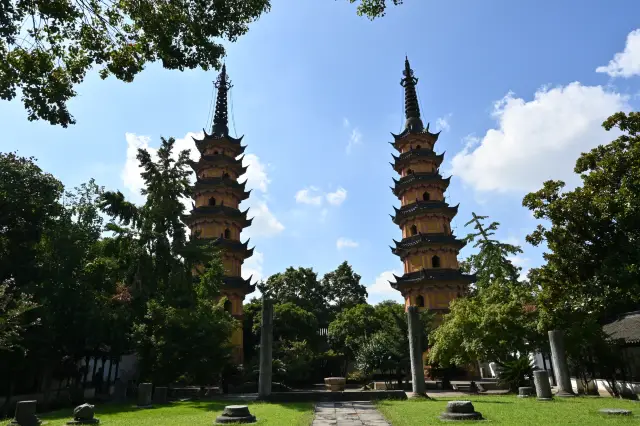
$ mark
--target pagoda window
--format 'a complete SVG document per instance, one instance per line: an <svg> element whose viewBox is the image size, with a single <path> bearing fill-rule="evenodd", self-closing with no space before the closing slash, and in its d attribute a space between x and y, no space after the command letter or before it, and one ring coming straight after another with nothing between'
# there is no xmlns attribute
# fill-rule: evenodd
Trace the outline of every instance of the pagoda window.
<svg viewBox="0 0 640 426"><path fill-rule="evenodd" d="M424 192L422 196L422 197L424 201L428 201L430 200L430 196L428 192Z"/></svg>
<svg viewBox="0 0 640 426"><path fill-rule="evenodd" d="M421 145L417 145L416 148L416 150L420 150L421 149Z"/></svg>
<svg viewBox="0 0 640 426"><path fill-rule="evenodd" d="M214 197L210 197L212 198L209 198L208 203L209 206L215 206L216 204L216 199Z"/></svg>
<svg viewBox="0 0 640 426"><path fill-rule="evenodd" d="M225 239L229 239L231 236L231 232L229 228L226 228L224 231L224 237Z"/></svg>
<svg viewBox="0 0 640 426"><path fill-rule="evenodd" d="M412 236L417 234L418 232L417 227L415 224L410 227L410 233Z"/></svg>
<svg viewBox="0 0 640 426"><path fill-rule="evenodd" d="M230 175L226 172L224 172L222 176L223 179L226 179L230 177Z"/></svg>
<svg viewBox="0 0 640 426"><path fill-rule="evenodd" d="M438 268L441 266L440 259L437 255L434 255L432 258L432 267L434 268Z"/></svg>
<svg viewBox="0 0 640 426"><path fill-rule="evenodd" d="M413 174L415 172L411 169L407 169L406 174L407 175Z"/></svg>
<svg viewBox="0 0 640 426"><path fill-rule="evenodd" d="M416 305L419 307L424 307L425 305L424 297L422 295L418 295L416 299Z"/></svg>
<svg viewBox="0 0 640 426"><path fill-rule="evenodd" d="M213 152L214 155L218 155L219 153L217 150Z"/></svg>
<svg viewBox="0 0 640 426"><path fill-rule="evenodd" d="M226 300L224 304L224 310L229 313L232 313L232 304L230 300Z"/></svg>

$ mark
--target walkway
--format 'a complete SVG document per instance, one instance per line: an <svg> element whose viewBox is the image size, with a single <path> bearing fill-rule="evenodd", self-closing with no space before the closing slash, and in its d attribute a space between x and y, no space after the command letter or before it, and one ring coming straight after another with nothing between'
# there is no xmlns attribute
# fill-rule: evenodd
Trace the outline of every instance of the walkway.
<svg viewBox="0 0 640 426"><path fill-rule="evenodd" d="M314 420L311 426L391 426L389 424L371 402L322 402L316 404Z"/></svg>

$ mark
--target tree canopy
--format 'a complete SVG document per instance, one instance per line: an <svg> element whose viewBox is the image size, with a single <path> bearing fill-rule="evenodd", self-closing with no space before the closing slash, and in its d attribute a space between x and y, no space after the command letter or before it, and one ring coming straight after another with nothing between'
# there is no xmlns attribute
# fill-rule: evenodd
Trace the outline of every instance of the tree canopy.
<svg viewBox="0 0 640 426"><path fill-rule="evenodd" d="M620 135L609 144L599 146L579 156L574 171L580 175L583 184L572 190L565 190L563 181L547 181L540 190L527 194L522 203L531 210L536 218L549 224L539 226L526 240L535 245L546 243L548 250L544 253L545 265L530 272L530 279L542 289L539 304L544 327L566 326L575 321L575 316L590 315L601 321L614 318L618 314L637 309L640 304L640 227L640 137L640 112L626 113L620 112L608 118L602 125L608 131L616 129Z"/></svg>
<svg viewBox="0 0 640 426"><path fill-rule="evenodd" d="M482 223L487 216L478 216L473 212L473 219L465 225L473 224L476 231L469 234L465 239L469 242L475 242L474 246L479 248L479 252L470 256L462 265L466 270L476 274L475 288L471 289L468 296L454 300L450 307L450 312L444 316L442 324L430 336L431 346L429 356L430 361L443 366L464 365L481 360L491 360L505 363L517 357L519 353L526 353L536 348L540 339L537 329L537 316L534 308L535 304L534 294L528 282L518 280L521 268L514 266L508 257L521 252L519 247L490 238L499 227L499 223L493 222L487 226Z"/></svg>

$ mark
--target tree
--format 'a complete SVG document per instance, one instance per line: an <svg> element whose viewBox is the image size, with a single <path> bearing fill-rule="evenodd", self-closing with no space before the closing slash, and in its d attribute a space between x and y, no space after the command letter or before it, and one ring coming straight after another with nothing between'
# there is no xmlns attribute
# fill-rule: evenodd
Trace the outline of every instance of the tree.
<svg viewBox="0 0 640 426"><path fill-rule="evenodd" d="M481 222L487 217L474 215L472 220L465 225L473 224L477 232L469 234L465 239L469 242L475 241L474 247L479 247L479 252L471 256L462 264L465 270L476 274L476 284L467 297L459 298L453 301L450 307L450 313L444 315L442 324L430 336L431 348L429 354L430 362L446 367L454 365L460 366L481 360L488 360L504 363L512 360L536 348L541 338L537 330L537 321L534 294L530 285L525 281L518 281L520 269L511 263L509 256L522 252L519 247L490 238L498 228L499 223L494 222L487 226Z"/></svg>
<svg viewBox="0 0 640 426"><path fill-rule="evenodd" d="M290 267L282 273L277 273L269 277L266 282L260 288L261 292L271 299L277 304L292 303L315 315L320 324L328 324L328 308L326 298L326 291L318 280L317 273L311 268L307 268L301 267L297 269Z"/></svg>
<svg viewBox="0 0 640 426"><path fill-rule="evenodd" d="M37 279L38 264L37 260L38 246L44 232L52 226L63 210L60 200L64 189L62 183L49 174L42 171L34 158L20 157L14 153L0 153L0 282L11 280L16 288L24 289Z"/></svg>
<svg viewBox="0 0 640 426"><path fill-rule="evenodd" d="M17 298L8 292L9 285L4 283L0 285L0 351L12 351L23 348L18 345L21 339L21 334L25 328L32 324L24 324L23 314L36 306L27 295L19 295Z"/></svg>
<svg viewBox="0 0 640 426"><path fill-rule="evenodd" d="M217 39L225 39L232 42L248 31L248 25L270 9L270 0L227 0L223 1L171 0L160 2L149 0L102 1L98 0L58 0L12 1L4 0L0 5L0 76L0 99L13 100L20 90L29 120L43 119L65 127L76 122L67 106L67 102L76 95L75 86L81 83L89 69L96 68L102 80L111 75L125 82L131 82L149 62L161 61L164 68L173 70L218 68L226 50Z"/></svg>
<svg viewBox="0 0 640 426"><path fill-rule="evenodd" d="M363 372L368 373L377 368L385 372L389 381L394 377L401 388L403 376L410 370L410 358L408 334L408 323L404 305L391 301L383 301L374 307L374 314L378 319L381 328L371 336L360 336L359 347L355 354L356 363ZM422 351L427 350L427 337L429 333L433 316L430 311L421 311L420 316L422 324Z"/></svg>
<svg viewBox="0 0 640 426"><path fill-rule="evenodd" d="M339 312L334 320L329 324L328 331L328 338L330 346L337 352L343 354L344 358L343 362L345 372L348 364L355 356L359 349L362 342L367 340L374 334L382 329L382 319L377 315L374 307L367 304L360 304Z"/></svg>
<svg viewBox="0 0 640 426"><path fill-rule="evenodd" d="M609 117L602 125L608 131L616 127L622 134L610 144L597 147L579 157L574 170L581 177L582 185L570 191L563 191L565 184L561 181L547 181L539 191L528 194L522 204L532 210L535 217L550 222L549 228L540 224L526 240L535 245L546 243L549 250L543 254L547 264L532 271L530 277L542 289L539 304L546 327L567 326L572 314L588 313L602 321L631 310L636 310L640 304L640 270L637 265L640 254L640 230L637 225L640 216L640 112L627 114L620 112Z"/></svg>
<svg viewBox="0 0 640 426"><path fill-rule="evenodd" d="M330 310L332 311L331 316L335 318L335 314L340 312L348 308L361 304L365 304L368 294L365 286L360 283L361 276L354 272L351 266L345 261L334 271L325 274L321 282Z"/></svg>
<svg viewBox="0 0 640 426"><path fill-rule="evenodd" d="M386 12L387 5L388 0L349 0L351 4L361 1L357 8L357 14L360 16L366 16L372 20L376 18L385 16ZM391 3L396 6L402 4L404 0L390 0Z"/></svg>
<svg viewBox="0 0 640 426"><path fill-rule="evenodd" d="M534 245L546 244L548 251L544 252L545 265L531 270L529 275L531 282L540 288L537 306L540 313L539 328L544 331L556 328L567 332L567 353L575 374L586 383L597 375L613 382L618 379L625 366L615 342L610 342L602 330L603 325L625 312L637 310L640 305L640 271L638 267L640 232L637 226L640 217L640 112L627 113L619 112L604 120L603 127L608 131L615 129L619 136L609 144L596 147L578 158L574 171L581 176L582 185L567 191L563 181L546 181L541 189L524 197L523 205L531 210L536 218L546 221L548 225L540 225L526 239ZM619 391L613 386L613 394Z"/></svg>
<svg viewBox="0 0 640 426"><path fill-rule="evenodd" d="M140 376L167 383L183 378L189 381L212 382L231 358L229 340L235 321L224 309L221 303L212 302L219 297L224 272L220 256L209 243L196 237L188 239L184 222L185 208L180 200L190 195L188 154L186 150L179 153L177 160L173 158L174 139L163 139L155 162L146 150L139 150L137 157L144 171L142 175L146 185L142 192L146 197L145 205L137 206L125 200L121 193L107 192L102 197L102 207L114 220L107 225L114 234L114 252L125 261L119 262L122 272L123 292L129 295L134 313L133 338L142 369ZM202 267L202 271L196 279L193 270Z"/></svg>

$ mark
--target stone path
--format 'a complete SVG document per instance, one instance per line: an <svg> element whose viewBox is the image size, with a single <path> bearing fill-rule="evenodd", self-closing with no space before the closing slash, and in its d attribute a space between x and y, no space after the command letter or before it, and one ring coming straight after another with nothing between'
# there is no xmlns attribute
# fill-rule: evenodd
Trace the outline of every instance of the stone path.
<svg viewBox="0 0 640 426"><path fill-rule="evenodd" d="M389 424L371 402L324 402L316 404L314 420L311 426L391 426Z"/></svg>

